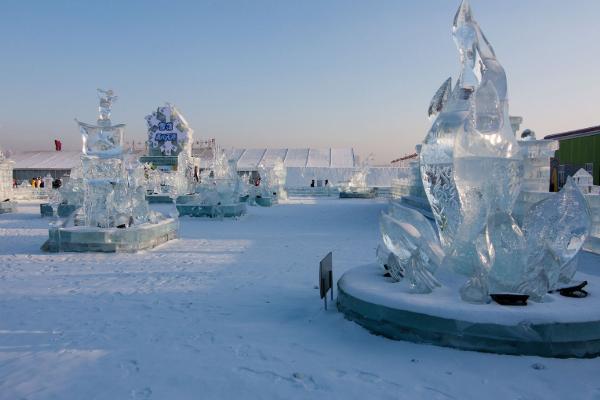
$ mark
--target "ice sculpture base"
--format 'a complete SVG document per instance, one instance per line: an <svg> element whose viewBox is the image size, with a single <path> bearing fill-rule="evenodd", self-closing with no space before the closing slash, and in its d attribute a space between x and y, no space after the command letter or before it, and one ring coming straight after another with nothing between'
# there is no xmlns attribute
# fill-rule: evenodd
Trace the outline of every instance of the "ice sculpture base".
<svg viewBox="0 0 600 400"><path fill-rule="evenodd" d="M0 204L0 214L16 212L17 208L17 203L13 201L1 201Z"/></svg>
<svg viewBox="0 0 600 400"><path fill-rule="evenodd" d="M235 204L223 205L205 205L183 204L177 204L176 206L180 216L201 217L215 218L222 216L226 218L231 218L238 217L246 213L246 203L233 203Z"/></svg>
<svg viewBox="0 0 600 400"><path fill-rule="evenodd" d="M377 191L374 187L370 189L343 190L339 192L339 198L346 199L352 198L357 199L371 199L377 197Z"/></svg>
<svg viewBox="0 0 600 400"><path fill-rule="evenodd" d="M41 249L50 252L134 252L155 247L177 237L178 221L173 218L167 218L155 224L151 223L146 223L136 226L121 229L117 228L93 228L82 226L63 227L59 228L51 227L49 231L49 238Z"/></svg>
<svg viewBox="0 0 600 400"><path fill-rule="evenodd" d="M148 202L149 203L153 204L160 203L171 203L174 201L173 200L170 196L162 194L149 194L145 197Z"/></svg>
<svg viewBox="0 0 600 400"><path fill-rule="evenodd" d="M255 199L256 204L259 206L266 207L270 207L273 205L278 203L278 201L276 197L262 197L257 196Z"/></svg>
<svg viewBox="0 0 600 400"><path fill-rule="evenodd" d="M59 204L57 209L57 213L59 217L64 218L70 216L78 207L74 205L68 204ZM52 207L49 203L40 203L40 213L42 217L51 217L54 215Z"/></svg>
<svg viewBox="0 0 600 400"><path fill-rule="evenodd" d="M525 307L506 307L494 303L479 305L463 302L459 295L460 278L427 295L411 294L406 282L394 283L383 276L382 269L375 264L355 268L345 273L338 282L337 308L349 319L356 322L374 333L393 339L492 353L520 355L533 355L547 357L594 357L600 355L600 296L594 296L594 291L600 291L600 277L581 273L575 277L579 280L587 280L592 295L582 299L565 298L557 294L548 295L548 302L540 303L531 302ZM600 256L590 255L595 260L600 262Z"/></svg>

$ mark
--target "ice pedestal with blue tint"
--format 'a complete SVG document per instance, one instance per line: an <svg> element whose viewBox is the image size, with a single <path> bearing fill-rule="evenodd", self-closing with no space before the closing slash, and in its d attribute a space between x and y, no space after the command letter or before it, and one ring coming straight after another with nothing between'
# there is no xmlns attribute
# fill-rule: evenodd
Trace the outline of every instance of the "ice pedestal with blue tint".
<svg viewBox="0 0 600 400"><path fill-rule="evenodd" d="M444 280L444 286L429 295L414 294L407 282L394 283L390 278L384 278L379 265L373 264L350 269L338 282L337 307L346 317L364 327L373 333L393 339L492 353L570 358L594 357L600 355L600 296L592 296L582 299L572 299L551 293L547 301L517 308L501 306L497 304L474 304L465 302L459 297L460 280ZM586 279L591 287L600 287L600 277L579 272L577 279ZM596 262L600 264L600 256L595 256Z"/></svg>

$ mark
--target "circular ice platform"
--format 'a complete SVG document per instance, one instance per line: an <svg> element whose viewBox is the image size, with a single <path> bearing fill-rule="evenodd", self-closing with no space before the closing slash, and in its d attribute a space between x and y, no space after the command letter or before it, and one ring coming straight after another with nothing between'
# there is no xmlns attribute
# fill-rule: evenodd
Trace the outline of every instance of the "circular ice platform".
<svg viewBox="0 0 600 400"><path fill-rule="evenodd" d="M600 278L579 272L576 280L588 280L590 293L587 298L579 299L563 297L557 294L549 294L544 303L529 302L526 307L503 306L493 303L480 305L467 303L461 300L458 289L464 280L458 276L444 280L444 286L429 294L410 294L407 282L395 283L384 277L380 266L372 264L355 268L344 274L338 282L337 308L349 319L356 322L374 333L393 339L432 344L460 349L505 354L568 358L594 357L600 355L600 298L595 292L600 293Z"/></svg>

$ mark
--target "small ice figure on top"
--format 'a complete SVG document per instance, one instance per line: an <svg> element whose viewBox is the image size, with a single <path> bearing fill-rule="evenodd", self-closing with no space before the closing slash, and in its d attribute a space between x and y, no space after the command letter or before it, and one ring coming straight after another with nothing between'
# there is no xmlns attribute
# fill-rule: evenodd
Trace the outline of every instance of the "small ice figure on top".
<svg viewBox="0 0 600 400"><path fill-rule="evenodd" d="M123 138L124 124L112 125L110 118L112 108L112 104L117 98L112 90L107 90L97 89L99 100L99 116L97 120L97 125L88 124L76 120L79 126L82 137L83 146L82 150L83 154L90 156L95 156L101 158L111 158L120 157L123 152Z"/></svg>
<svg viewBox="0 0 600 400"><path fill-rule="evenodd" d="M99 109L100 114L98 120L101 121L110 121L110 117L112 108L112 104L119 98L114 95L114 91L110 89L108 90L104 90L99 88L97 91L100 102Z"/></svg>

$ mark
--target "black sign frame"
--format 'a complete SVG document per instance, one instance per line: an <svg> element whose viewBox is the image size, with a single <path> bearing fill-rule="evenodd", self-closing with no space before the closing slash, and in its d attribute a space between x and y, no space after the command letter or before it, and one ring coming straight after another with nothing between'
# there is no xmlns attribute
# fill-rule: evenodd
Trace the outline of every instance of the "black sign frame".
<svg viewBox="0 0 600 400"><path fill-rule="evenodd" d="M327 292L331 290L331 301L333 301L333 274L332 270L333 266L332 257L332 252L330 252L320 261L319 272L319 281L320 295L321 299L324 299L324 305L326 311L327 309Z"/></svg>

